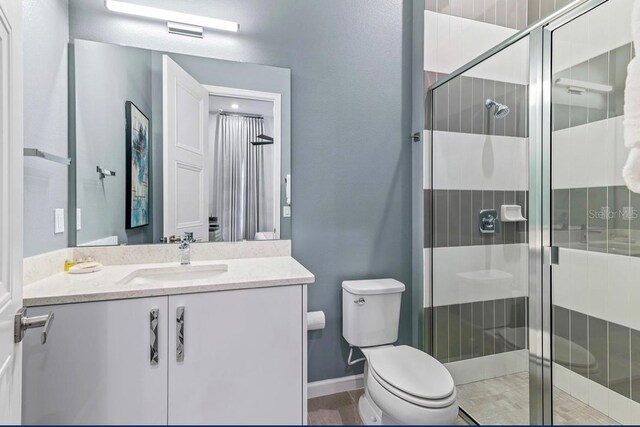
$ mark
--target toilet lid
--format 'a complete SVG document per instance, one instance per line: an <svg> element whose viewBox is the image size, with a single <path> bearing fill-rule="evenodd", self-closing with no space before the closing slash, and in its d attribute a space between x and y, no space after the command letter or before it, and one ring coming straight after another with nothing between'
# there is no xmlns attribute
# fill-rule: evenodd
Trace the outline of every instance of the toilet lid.
<svg viewBox="0 0 640 427"><path fill-rule="evenodd" d="M369 358L369 366L380 378L394 387L406 393L423 399L434 400L447 398L455 391L453 379L447 369L438 361L424 352L408 346L385 348L371 352Z"/></svg>

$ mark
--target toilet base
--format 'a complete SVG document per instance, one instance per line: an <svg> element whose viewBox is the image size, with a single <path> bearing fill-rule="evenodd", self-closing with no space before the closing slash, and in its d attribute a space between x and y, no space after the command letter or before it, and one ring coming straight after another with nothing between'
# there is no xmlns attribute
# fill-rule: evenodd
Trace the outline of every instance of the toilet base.
<svg viewBox="0 0 640 427"><path fill-rule="evenodd" d="M367 395L368 393L365 389L365 393L359 398L358 407L358 412L361 420L364 425L382 425L382 411L373 403Z"/></svg>
<svg viewBox="0 0 640 427"><path fill-rule="evenodd" d="M359 399L358 406L358 412L361 420L364 425L402 425L398 421L384 414L380 408L373 402L366 391Z"/></svg>

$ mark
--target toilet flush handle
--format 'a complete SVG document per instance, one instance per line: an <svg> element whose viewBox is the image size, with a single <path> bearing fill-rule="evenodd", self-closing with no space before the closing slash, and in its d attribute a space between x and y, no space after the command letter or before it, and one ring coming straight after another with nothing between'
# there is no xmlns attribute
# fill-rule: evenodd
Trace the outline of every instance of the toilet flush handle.
<svg viewBox="0 0 640 427"><path fill-rule="evenodd" d="M354 300L354 303L360 305L366 304L365 303L365 299L362 297L361 296L358 300Z"/></svg>

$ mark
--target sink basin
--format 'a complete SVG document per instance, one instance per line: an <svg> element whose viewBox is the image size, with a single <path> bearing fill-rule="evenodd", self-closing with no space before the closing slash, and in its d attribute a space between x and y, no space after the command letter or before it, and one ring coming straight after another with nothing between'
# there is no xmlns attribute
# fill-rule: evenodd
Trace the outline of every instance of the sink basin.
<svg viewBox="0 0 640 427"><path fill-rule="evenodd" d="M124 278L120 283L123 284L144 284L159 283L188 284L198 282L218 276L228 271L228 264L217 264L215 265L187 266L165 267L143 269L137 270Z"/></svg>

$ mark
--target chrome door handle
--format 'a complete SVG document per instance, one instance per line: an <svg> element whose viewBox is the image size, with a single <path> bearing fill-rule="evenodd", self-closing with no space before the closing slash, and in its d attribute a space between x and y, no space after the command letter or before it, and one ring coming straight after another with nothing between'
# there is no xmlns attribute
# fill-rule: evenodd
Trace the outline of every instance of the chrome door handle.
<svg viewBox="0 0 640 427"><path fill-rule="evenodd" d="M24 307L19 309L14 318L14 342L17 343L21 342L25 334L26 330L39 327L44 327L44 328L41 334L41 343L45 344L47 340L52 323L54 319L54 314L52 311L47 315L35 316L30 318L26 317L28 308Z"/></svg>
<svg viewBox="0 0 640 427"><path fill-rule="evenodd" d="M158 333L159 313L159 309L152 309L150 312L150 365L158 365L159 361L158 340Z"/></svg>
<svg viewBox="0 0 640 427"><path fill-rule="evenodd" d="M176 313L176 362L184 362L184 314L185 310L183 305L177 308Z"/></svg>
<svg viewBox="0 0 640 427"><path fill-rule="evenodd" d="M552 246L548 247L544 247L544 264L547 265L558 265L559 263L559 248L556 246Z"/></svg>

